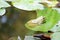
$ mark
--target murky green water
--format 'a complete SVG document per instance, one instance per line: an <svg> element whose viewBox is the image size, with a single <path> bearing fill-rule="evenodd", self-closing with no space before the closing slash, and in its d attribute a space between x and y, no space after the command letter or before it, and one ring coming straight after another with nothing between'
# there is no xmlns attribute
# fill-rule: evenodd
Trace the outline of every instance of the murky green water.
<svg viewBox="0 0 60 40"><path fill-rule="evenodd" d="M13 7L10 8L7 8L7 11L5 15L7 16L8 20L7 20L7 23L3 24L1 23L1 28L0 29L1 29L0 39L2 39L2 40L8 40L10 37L17 37L19 35L22 39L23 40L24 36L33 34L33 32L30 32L31 30L29 30L25 27L25 24L28 20L36 18L36 12L34 11L29 12L29 11L20 10ZM14 15L17 15L14 20ZM18 14L18 15L17 14ZM3 26L4 25L4 26Z"/></svg>

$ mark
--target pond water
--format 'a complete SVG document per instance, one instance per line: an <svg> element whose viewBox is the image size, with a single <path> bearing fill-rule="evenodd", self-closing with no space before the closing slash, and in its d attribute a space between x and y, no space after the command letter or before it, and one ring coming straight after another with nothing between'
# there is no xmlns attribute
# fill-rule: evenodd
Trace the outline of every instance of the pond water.
<svg viewBox="0 0 60 40"><path fill-rule="evenodd" d="M31 35L35 32L32 31L31 33L31 30L30 30L25 27L25 24L28 20L36 18L36 12L35 11L31 11L31 12L17 9L13 7L9 8L7 8L7 10L6 14L1 17L1 19L0 23L1 21L0 26L1 26L0 29L1 32L0 35L1 38L0 39L5 40L7 40L12 37L17 37L19 35L21 38L23 40L26 35Z"/></svg>

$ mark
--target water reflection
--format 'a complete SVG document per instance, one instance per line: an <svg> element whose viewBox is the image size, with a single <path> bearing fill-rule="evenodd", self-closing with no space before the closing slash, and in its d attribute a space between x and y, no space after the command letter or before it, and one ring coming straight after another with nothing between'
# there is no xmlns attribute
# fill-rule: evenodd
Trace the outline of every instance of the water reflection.
<svg viewBox="0 0 60 40"><path fill-rule="evenodd" d="M5 14L3 17L2 15L1 22L2 23L6 23L7 21L7 16Z"/></svg>

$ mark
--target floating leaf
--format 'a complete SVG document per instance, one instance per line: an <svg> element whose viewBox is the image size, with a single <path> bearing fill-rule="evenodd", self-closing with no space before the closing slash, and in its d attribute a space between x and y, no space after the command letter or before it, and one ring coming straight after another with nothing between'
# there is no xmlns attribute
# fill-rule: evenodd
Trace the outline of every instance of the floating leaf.
<svg viewBox="0 0 60 40"><path fill-rule="evenodd" d="M0 1L0 8L9 7L11 6L5 1Z"/></svg>
<svg viewBox="0 0 60 40"><path fill-rule="evenodd" d="M38 3L38 1L34 0L19 0L21 1L12 2L13 6L19 9L30 11L39 9L43 10L44 8L44 6L43 5Z"/></svg>
<svg viewBox="0 0 60 40"><path fill-rule="evenodd" d="M2 0L5 1L18 1L16 0Z"/></svg>
<svg viewBox="0 0 60 40"><path fill-rule="evenodd" d="M0 16L4 15L6 11L5 9L0 9Z"/></svg>
<svg viewBox="0 0 60 40"><path fill-rule="evenodd" d="M58 11L59 14L60 12L60 8L51 8Z"/></svg>
<svg viewBox="0 0 60 40"><path fill-rule="evenodd" d="M49 8L50 7L55 7L58 2L56 1L49 1L47 2L46 2Z"/></svg>
<svg viewBox="0 0 60 40"><path fill-rule="evenodd" d="M56 32L51 35L51 40L60 40L60 32Z"/></svg>
<svg viewBox="0 0 60 40"><path fill-rule="evenodd" d="M57 21L59 22L55 25L53 25L55 26L51 28L50 31L55 32L60 32L60 21Z"/></svg>

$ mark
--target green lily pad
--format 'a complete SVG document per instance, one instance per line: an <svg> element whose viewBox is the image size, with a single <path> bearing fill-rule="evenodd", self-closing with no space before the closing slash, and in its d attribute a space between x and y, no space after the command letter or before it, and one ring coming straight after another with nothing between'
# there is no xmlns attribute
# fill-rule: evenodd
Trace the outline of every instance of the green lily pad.
<svg viewBox="0 0 60 40"><path fill-rule="evenodd" d="M41 31L46 32L52 28L60 19L60 17L59 19L60 15L57 11L50 8L46 8L43 10L37 10L37 17L42 16L44 16L46 20L46 23L45 23L41 25L36 26L32 28L26 23L25 25L28 29L36 31Z"/></svg>

